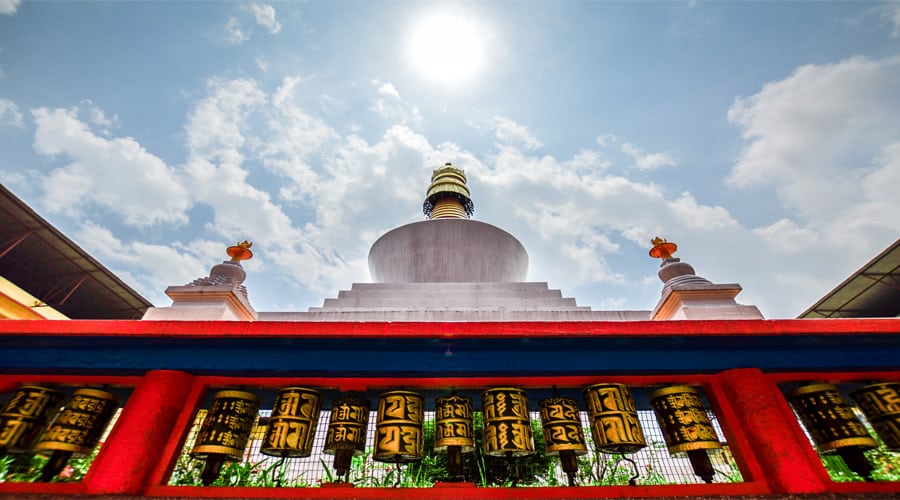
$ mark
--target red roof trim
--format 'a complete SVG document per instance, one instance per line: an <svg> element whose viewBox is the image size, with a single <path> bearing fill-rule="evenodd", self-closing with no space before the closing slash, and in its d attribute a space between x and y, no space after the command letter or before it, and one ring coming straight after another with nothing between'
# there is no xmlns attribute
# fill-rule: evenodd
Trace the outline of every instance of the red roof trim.
<svg viewBox="0 0 900 500"><path fill-rule="evenodd" d="M36 335L203 338L254 337L258 338L287 336L329 338L452 338L565 337L589 337L604 336L615 337L708 336L771 336L900 334L900 319L885 319L758 320L649 321L629 322L330 322L249 322L203 321L53 320L11 320L0 322L0 335Z"/></svg>

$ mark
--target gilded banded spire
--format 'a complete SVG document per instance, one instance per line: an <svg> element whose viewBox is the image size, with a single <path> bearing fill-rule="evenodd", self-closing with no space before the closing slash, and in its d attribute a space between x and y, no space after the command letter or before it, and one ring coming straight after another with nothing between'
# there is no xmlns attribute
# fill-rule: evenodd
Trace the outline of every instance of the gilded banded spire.
<svg viewBox="0 0 900 500"><path fill-rule="evenodd" d="M422 210L428 219L447 218L459 218L463 219L470 218L474 212L474 204L471 199L469 190L466 184L466 177L463 170L452 166L449 162L443 166L433 171L431 184L428 188Z"/></svg>

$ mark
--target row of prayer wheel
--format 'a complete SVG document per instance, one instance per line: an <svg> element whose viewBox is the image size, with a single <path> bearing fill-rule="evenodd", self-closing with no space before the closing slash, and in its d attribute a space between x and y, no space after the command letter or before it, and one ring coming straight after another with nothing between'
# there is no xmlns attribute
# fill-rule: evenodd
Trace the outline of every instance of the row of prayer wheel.
<svg viewBox="0 0 900 500"><path fill-rule="evenodd" d="M862 452L878 447L878 443L870 435L847 401L836 386L828 383L811 383L789 391L788 401L813 440L818 451L823 454L838 454L848 467L866 480L871 481L873 468ZM890 451L900 451L900 382L876 382L853 391L849 394L871 425L877 435Z"/></svg>
<svg viewBox="0 0 900 500"><path fill-rule="evenodd" d="M52 388L25 384L16 390L0 412L0 453L52 452L43 480L55 476L72 454L90 455L119 405L115 394L92 388L78 388L60 412L64 394ZM838 453L851 469L870 480L872 469L861 452L878 446L835 385L814 382L789 391L788 400L822 454ZM670 386L650 392L649 398L670 453L687 452L697 475L710 482L714 473L704 451L722 447L696 389L688 386ZM259 411L259 399L252 393L236 390L218 391L200 429L191 456L208 459L210 483L224 460L241 460ZM629 388L621 384L596 384L582 389L596 450L616 454L634 453L647 445ZM374 460L403 464L423 459L424 397L412 391L387 391L378 399ZM261 449L264 454L286 458L310 456L322 403L322 394L312 388L290 387L279 390ZM484 455L500 457L519 457L535 453L527 394L520 388L498 387L482 392ZM576 456L588 453L576 399L554 395L539 402L547 455L559 455L572 484ZM363 453L371 405L366 399L350 396L334 400L323 452L335 455L335 467L340 477L348 474L351 456ZM435 399L435 452L447 453L450 469L461 467L461 455L475 450L472 399L455 394ZM900 382L877 382L852 391L850 395L889 450L900 451Z"/></svg>
<svg viewBox="0 0 900 500"><path fill-rule="evenodd" d="M51 457L42 471L41 480L48 481L59 473L73 454L90 455L98 443L118 407L117 397L113 394L102 390L87 388L76 389L61 411L61 405L64 399L63 393L52 388L35 385L23 385L18 388L0 411L0 453L24 453L33 451L50 453Z"/></svg>
<svg viewBox="0 0 900 500"><path fill-rule="evenodd" d="M204 479L212 483L223 460L241 460L259 407L259 399L252 393L236 390L217 392L199 430L191 455L213 464ZM373 459L380 462L403 463L419 461L424 457L423 427L425 404L423 396L412 391L396 390L382 393L378 400ZM647 445L630 390L623 384L595 384L583 389L595 447L600 452L618 454L634 453ZM322 402L322 394L312 388L288 387L278 391L260 450L263 454L285 458L310 457ZM650 399L670 452L706 455L704 450L722 447L696 389L688 386L674 386L657 390L650 394ZM534 443L526 390L512 387L497 387L482 392L483 424L483 453L488 456L512 458L534 454ZM555 395L538 402L547 455L560 456L571 485L577 468L576 456L588 453L576 399ZM334 465L339 478L348 475L352 456L364 453L370 410L370 402L359 397L349 396L334 400L323 453L335 455ZM461 455L475 450L472 398L454 394L435 399L435 451L447 454L450 477L458 477L462 463ZM709 481L713 479L710 465L701 477Z"/></svg>

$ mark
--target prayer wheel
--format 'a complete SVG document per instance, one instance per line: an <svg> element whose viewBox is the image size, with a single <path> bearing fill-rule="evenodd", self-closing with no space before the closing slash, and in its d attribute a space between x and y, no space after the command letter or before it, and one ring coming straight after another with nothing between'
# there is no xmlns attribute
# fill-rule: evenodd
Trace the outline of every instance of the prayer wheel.
<svg viewBox="0 0 900 500"><path fill-rule="evenodd" d="M789 392L789 401L812 438L819 452L826 454L832 453L841 448L854 446L868 449L875 448L877 444L867 431L850 406L845 400L836 386L822 383L803 386Z"/></svg>
<svg viewBox="0 0 900 500"><path fill-rule="evenodd" d="M384 393L379 397L377 412L375 444L373 459L377 461L395 463L402 463L418 461L424 457L424 439L423 435L424 411L424 398L419 394L413 392L397 390Z"/></svg>
<svg viewBox="0 0 900 500"><path fill-rule="evenodd" d="M96 389L82 388L75 391L63 410L45 433L41 437L34 450L51 452L50 458L42 470L40 481L49 481L59 474L72 454L90 455L119 406L116 396L108 392Z"/></svg>
<svg viewBox="0 0 900 500"><path fill-rule="evenodd" d="M575 486L575 475L577 471L577 456L587 454L587 448L576 399L567 397L553 396L539 401L541 421L543 430L546 454L550 456L559 456L563 470L567 474L570 486Z"/></svg>
<svg viewBox="0 0 900 500"><path fill-rule="evenodd" d="M281 457L299 458L311 456L314 438L322 404L321 394L316 390L300 387L287 387L280 390L275 399L267 430L260 451L266 455Z"/></svg>
<svg viewBox="0 0 900 500"><path fill-rule="evenodd" d="M708 483L712 482L715 472L705 450L722 448L696 388L688 386L672 386L653 391L649 396L654 413L661 429L670 454L687 452L695 474Z"/></svg>
<svg viewBox="0 0 900 500"><path fill-rule="evenodd" d="M546 455L556 456L563 452L570 451L580 456L587 453L584 434L580 419L576 400L568 397L553 396L539 402L541 420L544 433Z"/></svg>
<svg viewBox="0 0 900 500"><path fill-rule="evenodd" d="M63 394L53 389L40 386L24 385L18 388L0 412L0 453L21 453L29 451L58 411L64 398Z"/></svg>
<svg viewBox="0 0 900 500"><path fill-rule="evenodd" d="M248 392L236 390L225 390L215 394L213 402L208 411L199 430L191 455L195 458L205 458L211 455L221 455L235 461L241 460L258 414L259 400L257 396Z"/></svg>
<svg viewBox="0 0 900 500"><path fill-rule="evenodd" d="M594 384L583 389L583 393L591 423L591 433L596 449L601 452L612 454L624 454L633 453L647 446L633 398L627 386L622 384Z"/></svg>
<svg viewBox="0 0 900 500"><path fill-rule="evenodd" d="M257 396L248 392L237 390L225 390L217 392L198 432L191 456L195 458L206 458L206 464L201 477L204 485L210 485L217 477L224 461L241 461L255 422L258 416L259 400Z"/></svg>
<svg viewBox="0 0 900 500"><path fill-rule="evenodd" d="M445 453L448 447L459 446L463 453L475 452L475 445L472 398L453 394L449 396L440 397L435 400L435 441L434 450L439 453Z"/></svg>
<svg viewBox="0 0 900 500"><path fill-rule="evenodd" d="M882 440L888 449L894 451L900 451L900 382L877 382L851 392L850 396L857 404L872 426L876 433Z"/></svg>
<svg viewBox="0 0 900 500"><path fill-rule="evenodd" d="M788 395L788 400L811 437L819 452L825 454L838 453L849 468L867 480L871 480L872 467L864 456L863 451L877 447L877 443L868 433L865 427L835 385L824 383L814 383L793 389Z"/></svg>
<svg viewBox="0 0 900 500"><path fill-rule="evenodd" d="M369 420L370 402L360 398L351 396L334 400L330 415L326 441L323 452L327 454L336 455L333 462L338 478L348 476L353 455L361 455L365 450L367 429Z"/></svg>
<svg viewBox="0 0 900 500"><path fill-rule="evenodd" d="M528 456L534 453L533 431L531 426L527 393L521 389L509 387L487 389L482 393L484 452L487 456L508 457Z"/></svg>
<svg viewBox="0 0 900 500"><path fill-rule="evenodd" d="M462 454L474 452L475 446L472 399L470 397L453 394L448 396L440 397L435 400L435 439L434 450L438 453L446 453L448 457L448 471L452 480L459 480L462 475Z"/></svg>
<svg viewBox="0 0 900 500"><path fill-rule="evenodd" d="M40 451L58 451L90 455L97 444L110 420L118 407L116 396L108 392L96 389L82 388L75 391L62 412L40 439L34 449Z"/></svg>

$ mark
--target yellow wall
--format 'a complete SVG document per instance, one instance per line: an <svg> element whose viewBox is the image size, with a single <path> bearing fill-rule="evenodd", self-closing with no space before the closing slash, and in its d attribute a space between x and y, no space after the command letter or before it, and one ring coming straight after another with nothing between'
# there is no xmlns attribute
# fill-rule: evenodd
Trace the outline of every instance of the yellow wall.
<svg viewBox="0 0 900 500"><path fill-rule="evenodd" d="M5 278L0 277L0 319L69 319L64 315L48 305L47 305Z"/></svg>

